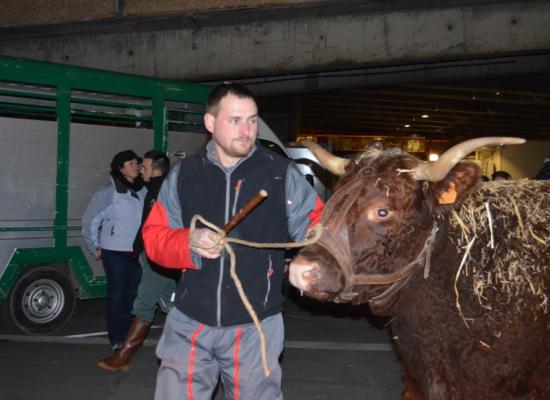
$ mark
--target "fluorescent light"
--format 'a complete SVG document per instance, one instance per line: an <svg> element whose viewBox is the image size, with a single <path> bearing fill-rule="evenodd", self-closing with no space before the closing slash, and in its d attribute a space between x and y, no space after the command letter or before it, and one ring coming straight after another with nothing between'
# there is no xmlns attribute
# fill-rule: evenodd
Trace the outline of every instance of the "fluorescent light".
<svg viewBox="0 0 550 400"><path fill-rule="evenodd" d="M421 118L425 118L423 119L429 118L429 115L428 114L425 114L421 115Z"/></svg>
<svg viewBox="0 0 550 400"><path fill-rule="evenodd" d="M404 126L405 128L409 128L410 126L410 124L405 124Z"/></svg>
<svg viewBox="0 0 550 400"><path fill-rule="evenodd" d="M430 153L428 158L430 162L431 161L437 161L439 159L439 155L436 153Z"/></svg>

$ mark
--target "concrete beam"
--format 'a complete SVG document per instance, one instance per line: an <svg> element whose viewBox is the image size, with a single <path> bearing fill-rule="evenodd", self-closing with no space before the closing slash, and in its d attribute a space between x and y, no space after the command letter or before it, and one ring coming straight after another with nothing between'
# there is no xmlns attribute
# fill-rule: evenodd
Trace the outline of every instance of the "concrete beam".
<svg viewBox="0 0 550 400"><path fill-rule="evenodd" d="M403 11L365 12L360 8L353 12L335 15L300 16L244 23L233 23L225 25L207 24L203 27L199 18L193 26L135 32L95 33L83 33L33 39L0 39L0 54L78 65L165 78L206 81L210 80L321 71L378 67L386 65L408 65L428 62L490 58L512 55L545 53L550 49L550 1L527 1L484 2L473 4L432 8Z"/></svg>
<svg viewBox="0 0 550 400"><path fill-rule="evenodd" d="M188 0L184 1L178 0L96 0L92 2L80 0L51 0L38 2L34 0L20 0L0 8L0 28L40 26L110 20L115 18L121 20L127 17L156 17L164 15L184 15L188 13L206 13L210 11L233 10L241 10L264 7L271 8L329 3L335 0Z"/></svg>
<svg viewBox="0 0 550 400"><path fill-rule="evenodd" d="M330 2L333 0L188 0L184 1L178 0L126 0L125 5L126 15L131 16L144 16L170 14L179 14L192 12L196 13L211 10L243 9L250 8L267 7L271 8L285 6L298 6L312 4L317 4Z"/></svg>
<svg viewBox="0 0 550 400"><path fill-rule="evenodd" d="M539 54L524 54L517 56L509 56L430 62L424 62L401 65L392 65L370 66L332 71L312 72L255 77L245 77L235 80L253 89L255 94L259 96L327 91L341 89L363 87L376 87L409 83L466 82L464 81L514 79L514 83L518 81L518 76L528 76L536 80L536 75L547 75L550 70L550 52ZM224 82L218 79L200 82L213 85ZM532 90L545 90L538 85Z"/></svg>
<svg viewBox="0 0 550 400"><path fill-rule="evenodd" d="M86 1L64 0L43 1L29 0L19 0L16 2L10 2L9 6L6 4L0 7L0 28L23 26L60 24L64 23L99 20L115 17L117 14L116 1L110 0L95 0L92 2Z"/></svg>

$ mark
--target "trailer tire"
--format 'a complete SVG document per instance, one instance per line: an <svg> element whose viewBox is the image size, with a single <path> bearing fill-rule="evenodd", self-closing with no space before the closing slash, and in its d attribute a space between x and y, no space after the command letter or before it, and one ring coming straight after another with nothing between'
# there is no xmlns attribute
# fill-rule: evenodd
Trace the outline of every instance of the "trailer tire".
<svg viewBox="0 0 550 400"><path fill-rule="evenodd" d="M29 335L46 335L55 333L67 323L73 314L76 306L76 296L72 283L65 273L54 267L48 266L38 266L23 272L17 281L5 302L6 312L11 323L22 332Z"/></svg>

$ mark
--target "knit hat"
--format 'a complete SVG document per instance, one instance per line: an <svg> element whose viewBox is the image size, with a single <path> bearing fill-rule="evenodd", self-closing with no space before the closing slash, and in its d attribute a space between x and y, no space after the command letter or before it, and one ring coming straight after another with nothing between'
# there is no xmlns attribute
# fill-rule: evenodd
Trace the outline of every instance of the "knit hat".
<svg viewBox="0 0 550 400"><path fill-rule="evenodd" d="M115 173L115 174L119 173L120 169L123 168L125 162L136 159L140 163L142 162L142 158L137 156L135 152L131 150L125 150L116 154L113 158L110 166L111 168L111 173Z"/></svg>

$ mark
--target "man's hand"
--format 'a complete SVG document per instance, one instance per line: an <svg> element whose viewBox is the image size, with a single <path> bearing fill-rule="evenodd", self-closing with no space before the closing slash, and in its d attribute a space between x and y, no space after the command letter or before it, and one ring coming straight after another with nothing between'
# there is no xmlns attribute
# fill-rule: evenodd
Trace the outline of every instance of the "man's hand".
<svg viewBox="0 0 550 400"><path fill-rule="evenodd" d="M191 233L190 240L190 249L201 257L209 259L215 259L220 257L225 241L221 239L220 235L208 228L202 228L200 229L196 229Z"/></svg>
<svg viewBox="0 0 550 400"><path fill-rule="evenodd" d="M96 250L93 254L95 259L98 260L100 259L102 254L101 249Z"/></svg>

